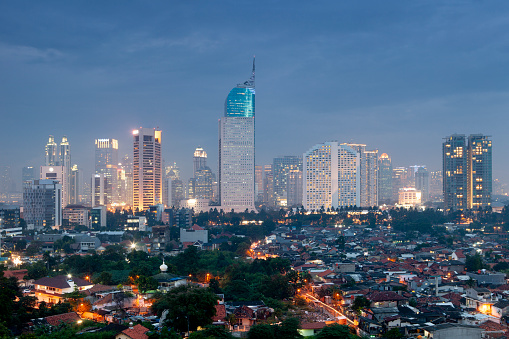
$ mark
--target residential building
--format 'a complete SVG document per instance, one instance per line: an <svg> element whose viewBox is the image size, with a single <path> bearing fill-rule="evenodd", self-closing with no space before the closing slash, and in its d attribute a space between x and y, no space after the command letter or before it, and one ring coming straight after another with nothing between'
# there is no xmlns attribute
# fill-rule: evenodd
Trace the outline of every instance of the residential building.
<svg viewBox="0 0 509 339"><path fill-rule="evenodd" d="M232 89L226 98L224 115L219 121L219 194L222 209L226 211L233 210L237 212L242 212L246 209L254 211L255 189L255 92L255 69L253 60L252 75L250 79Z"/></svg>
<svg viewBox="0 0 509 339"><path fill-rule="evenodd" d="M91 195L92 199L92 207L107 205L111 203L108 196L108 190L111 189L111 184L107 181L109 180L105 173L100 173L94 175L92 179L92 191Z"/></svg>
<svg viewBox="0 0 509 339"><path fill-rule="evenodd" d="M98 229L102 227L106 227L107 225L107 210L106 206L95 206L97 207L93 207L90 211L90 226L94 229Z"/></svg>
<svg viewBox="0 0 509 339"><path fill-rule="evenodd" d="M318 210L322 208L327 209L332 207L336 208L339 206L360 206L359 181L360 172L359 165L360 156L358 152L346 144L339 145L338 142L326 142L326 143L315 145L303 155L303 204L305 209L310 210Z"/></svg>
<svg viewBox="0 0 509 339"><path fill-rule="evenodd" d="M378 190L377 186L378 174L378 150L370 151L366 151L366 144L345 144L347 145L359 153L359 197L360 205L357 206L369 207L378 205Z"/></svg>
<svg viewBox="0 0 509 339"><path fill-rule="evenodd" d="M79 170L77 165L75 164L74 164L71 169L70 175L69 186L69 204L77 204L81 201L80 196L79 174Z"/></svg>
<svg viewBox="0 0 509 339"><path fill-rule="evenodd" d="M443 201L443 182L442 171L440 170L438 171L434 171L430 172L430 183L429 181L430 190L429 194L430 196L430 200L435 201Z"/></svg>
<svg viewBox="0 0 509 339"><path fill-rule="evenodd" d="M399 196L398 203L399 205L408 206L415 206L421 204L422 195L421 191L414 189L416 188L410 187L412 188L400 188L399 191Z"/></svg>
<svg viewBox="0 0 509 339"><path fill-rule="evenodd" d="M380 204L389 204L393 201L392 196L392 178L393 172L391 159L387 153L382 153L379 158L379 162L378 167L379 167L378 174L378 199Z"/></svg>
<svg viewBox="0 0 509 339"><path fill-rule="evenodd" d="M66 136L63 136L59 146L60 148L59 161L59 165L63 167L65 172L64 173L65 178L67 183L67 188L64 197L64 207L70 203L70 198L72 194L70 185L69 185L71 177L71 171L72 167L71 162L71 150L69 142Z"/></svg>
<svg viewBox="0 0 509 339"><path fill-rule="evenodd" d="M443 145L443 183L444 205L446 209L454 210L473 209L483 208L491 205L492 183L492 142L489 137L481 134L472 134L468 138L462 134L454 134L445 138Z"/></svg>
<svg viewBox="0 0 509 339"><path fill-rule="evenodd" d="M80 225L90 227L90 222L89 213L90 209L81 205L67 205L63 210L63 218L64 224L71 226L75 226Z"/></svg>
<svg viewBox="0 0 509 339"><path fill-rule="evenodd" d="M63 275L59 275L54 277L44 277L35 281L34 280L35 293L38 303L45 301L44 302L50 305L53 305L58 303L64 299L64 294L74 292L75 290L82 291L88 290L94 286L94 284L81 278Z"/></svg>
<svg viewBox="0 0 509 339"><path fill-rule="evenodd" d="M291 170L287 176L287 204L290 208L291 206L298 207L302 206L302 199L303 185L302 187L303 179L303 172L300 170Z"/></svg>
<svg viewBox="0 0 509 339"><path fill-rule="evenodd" d="M161 141L162 131L160 130L140 127L139 129L133 131L133 145L134 149L133 166L133 210L146 210L149 206L162 203L162 170Z"/></svg>
<svg viewBox="0 0 509 339"><path fill-rule="evenodd" d="M39 174L37 172L36 168L33 166L26 166L22 168L22 187L26 187L25 186L30 184L32 180L36 180L39 178Z"/></svg>

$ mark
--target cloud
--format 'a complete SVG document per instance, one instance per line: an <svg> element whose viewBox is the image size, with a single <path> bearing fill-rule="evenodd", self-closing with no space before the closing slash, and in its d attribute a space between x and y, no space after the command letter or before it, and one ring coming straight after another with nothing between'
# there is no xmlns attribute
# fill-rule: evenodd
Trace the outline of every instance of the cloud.
<svg viewBox="0 0 509 339"><path fill-rule="evenodd" d="M62 58L66 55L59 50L52 48L45 48L43 49L30 46L16 45L11 45L0 43L0 58L5 59L9 59L27 62L49 62L57 60Z"/></svg>

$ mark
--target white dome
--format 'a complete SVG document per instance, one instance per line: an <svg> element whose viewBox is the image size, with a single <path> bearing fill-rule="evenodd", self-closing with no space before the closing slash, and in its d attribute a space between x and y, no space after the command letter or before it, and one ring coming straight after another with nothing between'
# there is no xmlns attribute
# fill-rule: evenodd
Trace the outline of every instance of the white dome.
<svg viewBox="0 0 509 339"><path fill-rule="evenodd" d="M160 270L163 272L166 272L168 268L168 267L164 262L163 260L163 264L160 266Z"/></svg>

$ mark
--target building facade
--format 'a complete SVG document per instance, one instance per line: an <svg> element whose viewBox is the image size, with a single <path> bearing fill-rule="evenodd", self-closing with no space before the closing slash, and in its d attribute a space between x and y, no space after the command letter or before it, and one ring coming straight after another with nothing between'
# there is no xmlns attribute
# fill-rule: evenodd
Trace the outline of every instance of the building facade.
<svg viewBox="0 0 509 339"><path fill-rule="evenodd" d="M444 205L445 209L456 210L485 208L491 205L492 183L492 143L488 136L480 134L472 134L468 138L462 134L454 134L447 137L443 143L443 183Z"/></svg>
<svg viewBox="0 0 509 339"><path fill-rule="evenodd" d="M276 206L280 207L288 205L288 176L291 171L302 171L302 156L281 156L273 159L273 164L272 168L273 174L273 181L274 199Z"/></svg>
<svg viewBox="0 0 509 339"><path fill-rule="evenodd" d="M25 186L23 196L24 209L23 213L28 229L41 229L47 227L58 227L62 225L62 185L56 180L33 180L30 185Z"/></svg>
<svg viewBox="0 0 509 339"><path fill-rule="evenodd" d="M224 116L219 121L219 192L221 207L224 211L231 211L242 212L246 209L254 211L255 189L255 85L255 70L253 61L252 77L247 81L238 85L230 91L226 99Z"/></svg>
<svg viewBox="0 0 509 339"><path fill-rule="evenodd" d="M95 139L95 175L102 175L106 178L107 186L104 188L108 203L120 202L120 198L118 190L117 180L118 176L117 170L119 162L118 157L118 140L114 139L104 139Z"/></svg>
<svg viewBox="0 0 509 339"><path fill-rule="evenodd" d="M379 203L384 204L389 204L393 201L392 196L392 164L391 159L388 154L382 153L379 158L378 185L378 195Z"/></svg>
<svg viewBox="0 0 509 339"><path fill-rule="evenodd" d="M147 209L149 206L162 203L162 166L161 139L162 131L148 128L140 128L133 131L133 209L142 211Z"/></svg>
<svg viewBox="0 0 509 339"><path fill-rule="evenodd" d="M340 206L360 206L359 182L360 170L359 166L360 156L358 152L345 144L338 145L338 142L327 142L325 143L316 145L307 152L303 154L303 205L306 210L318 210L322 208L327 209L332 207L336 208Z"/></svg>

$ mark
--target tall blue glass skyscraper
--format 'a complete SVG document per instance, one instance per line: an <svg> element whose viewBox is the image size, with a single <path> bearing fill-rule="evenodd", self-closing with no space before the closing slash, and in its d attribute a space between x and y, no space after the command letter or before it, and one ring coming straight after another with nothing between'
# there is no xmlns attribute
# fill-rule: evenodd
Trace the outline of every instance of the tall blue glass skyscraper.
<svg viewBox="0 0 509 339"><path fill-rule="evenodd" d="M253 68L251 78L243 83L239 84L231 90L226 99L225 104L224 117L219 120L219 193L222 208L226 213L232 210L242 213L245 209L254 210L255 192L255 71L255 64L253 59Z"/></svg>

